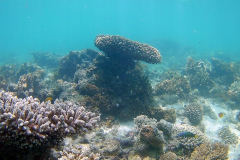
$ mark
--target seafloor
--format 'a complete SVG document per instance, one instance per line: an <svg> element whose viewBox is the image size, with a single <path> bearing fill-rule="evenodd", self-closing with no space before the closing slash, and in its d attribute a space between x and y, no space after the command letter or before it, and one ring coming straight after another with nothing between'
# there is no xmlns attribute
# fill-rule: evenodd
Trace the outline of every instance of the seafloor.
<svg viewBox="0 0 240 160"><path fill-rule="evenodd" d="M93 160L103 159L116 160L149 160L226 159L240 159L240 147L239 143L240 127L240 62L230 59L225 53L218 51L207 53L201 53L201 57L192 47L180 47L168 41L163 41L156 45L157 49L149 45L127 39L120 36L98 35L93 43L100 51L89 49L79 51L72 51L65 56L48 52L32 52L33 61L24 63L4 64L0 66L0 159L17 159L21 160L30 159L72 160L76 159Z"/></svg>

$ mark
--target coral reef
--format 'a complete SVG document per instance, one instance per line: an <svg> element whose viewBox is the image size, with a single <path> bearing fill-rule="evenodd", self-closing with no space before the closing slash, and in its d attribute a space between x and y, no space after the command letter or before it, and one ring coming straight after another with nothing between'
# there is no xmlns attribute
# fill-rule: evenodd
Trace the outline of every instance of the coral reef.
<svg viewBox="0 0 240 160"><path fill-rule="evenodd" d="M17 67L14 63L13 65L2 65L0 68L0 73L1 77L5 79L6 80L11 80L14 75L15 75L17 71Z"/></svg>
<svg viewBox="0 0 240 160"><path fill-rule="evenodd" d="M208 140L204 134L198 129L195 127L185 124L171 124L171 123L164 120L160 120L160 122L158 122L157 127L159 130L163 131L164 135L168 141L167 145L166 146L166 150L172 151L176 153L177 155L177 151L180 149L187 151L191 151L197 146L202 143L207 142L208 142ZM197 138L193 137L180 137L179 134L183 132L190 132L197 135L198 136Z"/></svg>
<svg viewBox="0 0 240 160"><path fill-rule="evenodd" d="M191 160L195 159L204 160L223 159L227 159L228 157L229 146L222 144L218 142L214 142L213 144L208 143L204 143L199 146L198 145L192 153L191 152L191 157L188 159Z"/></svg>
<svg viewBox="0 0 240 160"><path fill-rule="evenodd" d="M191 90L191 88L188 80L183 76L176 76L170 79L165 80L157 85L155 89L155 95L171 94L175 94L179 96L181 98L183 98L187 96Z"/></svg>
<svg viewBox="0 0 240 160"><path fill-rule="evenodd" d="M240 121L240 112L239 110L236 116L236 119L239 123Z"/></svg>
<svg viewBox="0 0 240 160"><path fill-rule="evenodd" d="M66 147L66 145L63 150L58 154L62 155L57 159L60 160L73 160L77 159L92 160L100 160L100 155L99 153L95 153L91 152L91 150L90 146L85 144L83 144L79 145Z"/></svg>
<svg viewBox="0 0 240 160"><path fill-rule="evenodd" d="M52 148L52 154L51 154L53 159L63 158L67 159L78 159L76 158L84 159L81 157L86 157L86 159L93 160L95 159L93 158L106 159L128 159L128 156L133 149L134 142L135 144L137 140L133 131L131 131L124 133L121 130L118 125L114 125L110 128L104 128L107 127L102 125L101 127L97 128L95 132L89 132L87 133L83 136L66 137L61 145L61 147L56 148Z"/></svg>
<svg viewBox="0 0 240 160"><path fill-rule="evenodd" d="M28 153L32 150L39 148L45 147L55 143L65 136L76 134L83 134L92 129L96 127L100 117L94 113L87 111L84 107L77 104L73 102L69 101L64 102L57 99L54 104L49 103L51 101L39 103L39 99L33 99L32 97L28 97L25 99L19 99L13 96L8 92L0 92L0 144L5 147L6 151L10 150L11 151L23 151Z"/></svg>
<svg viewBox="0 0 240 160"><path fill-rule="evenodd" d="M137 117L134 120L136 133L139 133L139 139L142 141L138 141L134 146L134 150L136 154L137 153L141 154L141 156L147 156L142 152L147 153L151 150L152 150L157 148L161 150L155 150L155 154L156 153L162 154L163 152L162 148L164 145L165 151L169 151L173 152L181 157L183 152L188 155L198 146L203 143L208 142L207 138L200 130L195 127L185 124L173 124L163 119L162 118L159 122L155 122L158 120L154 119L151 119L144 115L142 115ZM184 132L190 132L196 135L196 137L189 137L179 136L179 135ZM181 154L178 152L181 151Z"/></svg>
<svg viewBox="0 0 240 160"><path fill-rule="evenodd" d="M221 139L224 144L231 145L236 145L238 142L238 136L236 134L232 133L231 132L230 128L227 126L225 126L223 127L218 130L218 135L220 139L221 137Z"/></svg>
<svg viewBox="0 0 240 160"><path fill-rule="evenodd" d="M229 89L227 93L229 98L238 104L240 104L240 81L235 81L234 84L233 82L229 88Z"/></svg>
<svg viewBox="0 0 240 160"><path fill-rule="evenodd" d="M149 118L145 115L140 115L136 117L135 116L134 121L135 127L138 132L139 132L142 126L145 125L149 125L155 127L157 126L157 120L153 118Z"/></svg>
<svg viewBox="0 0 240 160"><path fill-rule="evenodd" d="M163 153L163 145L165 141L164 140L163 132L158 130L156 127L153 127L149 125L144 125L141 127L140 134L140 139L146 142L152 146L156 148L159 148Z"/></svg>
<svg viewBox="0 0 240 160"><path fill-rule="evenodd" d="M188 58L186 66L186 72L189 78L190 78L190 84L192 89L197 88L199 91L204 92L209 91L214 84L215 83L211 80L210 73L211 68L209 63L205 61L196 61L190 57L191 58Z"/></svg>
<svg viewBox="0 0 240 160"><path fill-rule="evenodd" d="M38 70L42 70L41 67L40 68L37 64L33 63L25 63L21 65L20 65L18 70L15 76L16 78L14 79L16 80L11 82L17 82L15 81L19 80L20 76L24 75L25 74L36 72Z"/></svg>
<svg viewBox="0 0 240 160"><path fill-rule="evenodd" d="M60 59L59 66L59 76L65 80L67 80L71 81L74 76L74 75L77 70L77 66L81 67L86 68L90 65L92 64L94 58L99 54L97 51L90 49L84 49L86 50L78 51L72 51L66 56Z"/></svg>
<svg viewBox="0 0 240 160"><path fill-rule="evenodd" d="M61 57L59 54L55 54L50 52L32 52L29 54L33 55L33 59L35 63L36 63L41 67L53 68L58 67L59 63L59 61Z"/></svg>
<svg viewBox="0 0 240 160"><path fill-rule="evenodd" d="M37 97L42 101L47 97L47 93L45 89L45 88L41 82L44 76L44 70L36 70L36 71L31 73L25 74L21 76L20 76L19 80L17 84L11 83L9 84L8 89L8 90L12 92L16 92L16 95L20 98L25 98L29 96Z"/></svg>
<svg viewBox="0 0 240 160"><path fill-rule="evenodd" d="M149 107L153 102L152 87L151 87L149 79L144 75L142 66L140 62L136 62L130 59L110 59L103 55L98 55L94 62L94 67L91 67L91 72L87 75L91 75L92 79L93 80L89 80L89 84L79 84L79 89L77 90L83 91L86 86L96 86L97 92L94 92L94 94L90 94L87 98L86 104L90 105L94 108L99 108L101 112L107 115L112 115L117 117L121 119L126 119L133 118L139 115L144 112L149 115Z"/></svg>
<svg viewBox="0 0 240 160"><path fill-rule="evenodd" d="M85 102L81 101L83 100L83 96L79 95L77 89L77 84L75 83L64 81L62 79L58 79L51 87L51 89L49 89L48 96L48 97L52 97L53 100L58 99L69 100L73 100L80 103L80 104L84 104Z"/></svg>
<svg viewBox="0 0 240 160"><path fill-rule="evenodd" d="M159 160L177 160L177 155L173 152L168 152L162 155L161 156Z"/></svg>
<svg viewBox="0 0 240 160"><path fill-rule="evenodd" d="M240 63L232 63L234 62L227 63L216 58L211 58L211 62L212 68L211 73L211 77L215 79L213 80L217 82L217 83L225 85L230 86L234 81L239 80L240 67Z"/></svg>
<svg viewBox="0 0 240 160"><path fill-rule="evenodd" d="M105 53L107 57L117 58L115 57L128 58L134 60L139 60L144 61L148 63L161 63L161 56L159 51L155 48L150 46L151 45L141 43L134 41L131 40L121 36L109 35L98 35L95 40L94 42L96 47L98 48Z"/></svg>
<svg viewBox="0 0 240 160"><path fill-rule="evenodd" d="M215 120L219 119L218 118L217 115L213 112L212 108L208 105L202 105L203 109L204 116L205 115L206 115Z"/></svg>
<svg viewBox="0 0 240 160"><path fill-rule="evenodd" d="M0 88L5 89L3 90L8 90L8 85L12 83L17 83L20 77L21 76L25 74L32 73L38 70L41 70L41 67L40 67L35 64L29 63L25 63L17 67L17 65L16 64L10 65L2 65L0 68Z"/></svg>
<svg viewBox="0 0 240 160"><path fill-rule="evenodd" d="M173 108L157 107L152 107L150 108L151 114L151 116L156 119L158 120L163 119L169 122L174 123L175 123L177 117L176 112Z"/></svg>
<svg viewBox="0 0 240 160"><path fill-rule="evenodd" d="M200 123L203 118L203 109L201 105L197 103L191 103L184 106L184 114L188 119L191 123L191 124L196 125Z"/></svg>

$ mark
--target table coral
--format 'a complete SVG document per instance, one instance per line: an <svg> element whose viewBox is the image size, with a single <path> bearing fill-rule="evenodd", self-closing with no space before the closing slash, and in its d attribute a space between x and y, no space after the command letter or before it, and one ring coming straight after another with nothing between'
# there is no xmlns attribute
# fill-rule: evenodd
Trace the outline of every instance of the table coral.
<svg viewBox="0 0 240 160"><path fill-rule="evenodd" d="M122 36L112 35L97 35L95 41L95 46L105 53L108 57L123 57L128 58L134 60L139 60L144 61L148 63L161 63L161 56L159 51L155 48L147 44L145 44L135 41L133 41Z"/></svg>

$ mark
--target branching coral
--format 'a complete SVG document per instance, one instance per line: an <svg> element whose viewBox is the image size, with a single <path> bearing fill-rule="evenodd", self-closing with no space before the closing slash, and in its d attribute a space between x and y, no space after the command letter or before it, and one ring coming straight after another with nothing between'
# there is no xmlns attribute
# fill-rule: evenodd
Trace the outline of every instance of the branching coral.
<svg viewBox="0 0 240 160"><path fill-rule="evenodd" d="M5 146L8 148L11 146L17 150L21 150L26 151L33 149L39 148L53 144L65 136L76 134L83 134L97 126L97 124L100 119L100 117L94 113L86 111L84 107L77 104L73 102L69 101L64 102L57 99L54 104L49 103L51 101L39 103L39 99L33 99L32 97L28 97L25 99L19 99L13 96L8 92L1 92L0 95L0 144Z"/></svg>

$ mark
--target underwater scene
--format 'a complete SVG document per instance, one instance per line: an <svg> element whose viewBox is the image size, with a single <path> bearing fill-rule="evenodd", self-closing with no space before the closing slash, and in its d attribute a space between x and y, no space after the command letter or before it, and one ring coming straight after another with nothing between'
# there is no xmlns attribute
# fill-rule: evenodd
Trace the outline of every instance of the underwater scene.
<svg viewBox="0 0 240 160"><path fill-rule="evenodd" d="M0 0L0 138L0 160L7 160L185 160L240 160L240 8L240 1L214 0L70 0L43 0L39 1L21 0Z"/></svg>

